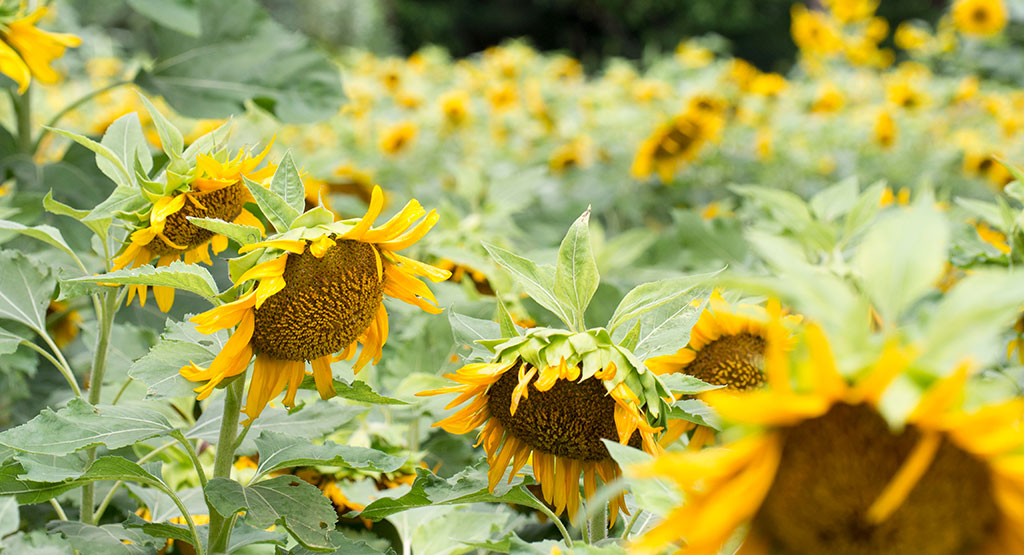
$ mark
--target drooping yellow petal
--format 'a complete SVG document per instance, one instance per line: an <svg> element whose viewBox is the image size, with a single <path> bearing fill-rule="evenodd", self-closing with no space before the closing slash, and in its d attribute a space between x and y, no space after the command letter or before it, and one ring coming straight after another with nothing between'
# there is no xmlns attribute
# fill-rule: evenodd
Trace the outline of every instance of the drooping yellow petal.
<svg viewBox="0 0 1024 555"><path fill-rule="evenodd" d="M254 363L253 374L244 407L241 411L248 416L248 421L255 419L262 413L268 402L282 392L288 380L292 361L275 359L263 354L259 354Z"/></svg>
<svg viewBox="0 0 1024 555"><path fill-rule="evenodd" d="M931 465L942 441L941 435L937 432L929 432L922 436L895 475L868 509L865 516L868 524L877 525L884 521L896 511Z"/></svg>
<svg viewBox="0 0 1024 555"><path fill-rule="evenodd" d="M362 240L364 235L370 228L383 207L383 193L380 187L375 185L371 194L371 198L367 212L363 217L355 226L345 233L341 235L341 238L346 239Z"/></svg>
<svg viewBox="0 0 1024 555"><path fill-rule="evenodd" d="M378 243L380 247L390 251L400 251L410 246L423 238L438 221L439 216L435 210L431 210L421 222L409 230L401 236L395 239Z"/></svg>
<svg viewBox="0 0 1024 555"><path fill-rule="evenodd" d="M0 39L0 72L14 80L18 87L18 94L24 94L27 90L31 80L31 73L28 66L15 50Z"/></svg>
<svg viewBox="0 0 1024 555"><path fill-rule="evenodd" d="M360 240L369 243L377 243L392 240L396 238L405 231L418 219L423 216L426 212L419 203L414 199L409 201L403 209L381 226L368 230Z"/></svg>
<svg viewBox="0 0 1024 555"><path fill-rule="evenodd" d="M322 399L328 399L336 395L336 392L333 385L333 375L331 367L331 358L329 354L311 361L312 370L317 389Z"/></svg>

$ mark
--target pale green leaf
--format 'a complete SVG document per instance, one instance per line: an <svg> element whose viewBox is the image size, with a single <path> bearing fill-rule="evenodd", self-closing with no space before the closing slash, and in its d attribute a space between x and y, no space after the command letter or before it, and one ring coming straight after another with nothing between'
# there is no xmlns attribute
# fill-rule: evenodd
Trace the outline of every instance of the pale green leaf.
<svg viewBox="0 0 1024 555"><path fill-rule="evenodd" d="M451 328L454 342L457 348L471 350L464 357L467 361L478 360L489 360L492 356L492 352L477 341L483 341L497 339L506 335L501 331L499 324L490 320L479 319L457 313L452 309L448 313L448 318ZM519 335L515 334L509 337Z"/></svg>
<svg viewBox="0 0 1024 555"><path fill-rule="evenodd" d="M270 190L283 199L285 203L298 213L303 212L305 205L305 190L300 175L290 151L284 155L279 163L271 181Z"/></svg>
<svg viewBox="0 0 1024 555"><path fill-rule="evenodd" d="M58 229L48 225L42 225L29 227L19 223L5 220L0 220L0 230L6 230L15 232L42 241L59 249L69 255L75 260L78 260L77 254L73 250L66 242Z"/></svg>
<svg viewBox="0 0 1024 555"><path fill-rule="evenodd" d="M682 419L699 425L721 430L721 422L719 416L705 403L698 399L683 399L675 402L670 408L669 418L674 419Z"/></svg>
<svg viewBox="0 0 1024 555"><path fill-rule="evenodd" d="M722 270L714 272L645 283L636 287L626 294L615 310L606 328L613 332L621 325L650 311L674 301L679 297L690 292L696 287L710 284L712 279L719 274Z"/></svg>
<svg viewBox="0 0 1024 555"><path fill-rule="evenodd" d="M636 503L640 508L661 515L666 514L679 505L681 500L678 492L672 485L670 481L659 478L637 478L632 475L632 470L635 466L652 462L655 458L646 452L606 439L602 439L612 458L623 470L623 478L627 483Z"/></svg>
<svg viewBox="0 0 1024 555"><path fill-rule="evenodd" d="M856 176L852 176L818 192L812 196L809 203L812 211L819 220L830 222L849 212L855 204L859 194L859 186Z"/></svg>
<svg viewBox="0 0 1024 555"><path fill-rule="evenodd" d="M291 223L290 229L311 228L320 225L326 225L335 221L335 214L321 205L317 205L299 216Z"/></svg>
<svg viewBox="0 0 1024 555"><path fill-rule="evenodd" d="M88 226L91 221L102 225L105 221L108 228L112 216L117 216L134 213L150 205L148 201L138 188L126 186L118 186L107 198L93 209L82 221Z"/></svg>
<svg viewBox="0 0 1024 555"><path fill-rule="evenodd" d="M163 148L166 154L173 160L180 159L184 148L184 140L180 131L167 119L165 115L158 110L146 96L140 93L139 96L148 111L155 126Z"/></svg>
<svg viewBox="0 0 1024 555"><path fill-rule="evenodd" d="M145 176L151 170L153 163L147 140L144 135L138 114L134 112L130 112L117 119L108 126L101 140L101 144L111 150L122 163L126 169L135 167L137 163ZM97 156L96 163L102 172L108 176L119 171L109 160L102 156Z"/></svg>
<svg viewBox="0 0 1024 555"><path fill-rule="evenodd" d="M503 301L499 298L497 298L497 308L499 328L501 337L513 337L521 335L521 328L516 325ZM454 310L449 313L454 315Z"/></svg>
<svg viewBox="0 0 1024 555"><path fill-rule="evenodd" d="M81 476L89 466L84 452L55 455L43 455L27 453L19 453L14 457L22 466L25 472L18 478L40 482L57 482Z"/></svg>
<svg viewBox="0 0 1024 555"><path fill-rule="evenodd" d="M19 252L3 250L0 254L0 318L8 318L26 325L41 334L45 328L45 317L50 298L55 289L56 283L50 271L42 269Z"/></svg>
<svg viewBox="0 0 1024 555"><path fill-rule="evenodd" d="M945 268L949 238L949 227L945 217L932 207L918 207L889 214L874 225L865 236L851 263L861 279L861 284L876 309L885 321L894 322L908 306L934 287Z"/></svg>
<svg viewBox="0 0 1024 555"><path fill-rule="evenodd" d="M92 151L96 154L99 169L120 187L126 187L134 189L135 184L132 175L127 166L117 155L113 150L84 136L65 130L53 128L46 128L53 132L73 140ZM100 158L106 160L109 164L99 165Z"/></svg>
<svg viewBox="0 0 1024 555"><path fill-rule="evenodd" d="M53 199L52 190L47 193L43 200L43 208L54 214L72 217L85 225L100 237L102 241L106 241L107 235L112 219L108 217L103 217L90 219L91 211L76 209Z"/></svg>
<svg viewBox="0 0 1024 555"><path fill-rule="evenodd" d="M299 211L292 207L278 194L259 184L243 178L246 186L251 193L260 209L277 231L284 231L289 229L293 221L300 215Z"/></svg>
<svg viewBox="0 0 1024 555"><path fill-rule="evenodd" d="M160 488L164 491L169 491L168 487L150 471L136 463L119 456L105 456L97 459L84 474L76 478L56 483L31 481L18 478L23 471L20 465L14 464L0 468L0 495L14 495L20 503L24 504L44 502L65 492L77 488L86 483L97 481L111 481L118 480L138 482Z"/></svg>
<svg viewBox="0 0 1024 555"><path fill-rule="evenodd" d="M82 553L112 555L140 555L155 554L158 548L163 547L161 542L139 530L126 528L120 524L108 524L100 526L96 526L75 521L57 521L50 524L49 528L64 535L75 549Z"/></svg>
<svg viewBox="0 0 1024 555"><path fill-rule="evenodd" d="M693 376L686 374L677 372L658 376L666 388L673 393L679 395L693 395L707 391L721 388L723 386L713 385L705 382Z"/></svg>
<svg viewBox="0 0 1024 555"><path fill-rule="evenodd" d="M192 217L187 217L188 221L194 225L201 228L206 229L220 235L223 235L235 242L240 246L258 242L262 239L262 234L258 228L246 225L227 222L219 219Z"/></svg>
<svg viewBox="0 0 1024 555"><path fill-rule="evenodd" d="M588 208L572 225L560 245L554 280L554 292L563 305L568 308L573 318L572 322L578 331L585 329L584 313L599 284L600 279L590 240L589 225L590 209Z"/></svg>
<svg viewBox="0 0 1024 555"><path fill-rule="evenodd" d="M647 312L640 316L641 326L636 346L632 351L641 361L660 355L674 353L689 343L690 331L696 323L706 304L709 290L704 288L692 289L686 293L675 297L672 301Z"/></svg>
<svg viewBox="0 0 1024 555"><path fill-rule="evenodd" d="M0 537L6 536L18 530L20 523L18 504L17 500L12 496L2 496L0 499Z"/></svg>
<svg viewBox="0 0 1024 555"><path fill-rule="evenodd" d="M128 0L128 4L136 11L158 24L164 26L191 37L198 37L200 33L200 26L199 13L194 2L187 0Z"/></svg>

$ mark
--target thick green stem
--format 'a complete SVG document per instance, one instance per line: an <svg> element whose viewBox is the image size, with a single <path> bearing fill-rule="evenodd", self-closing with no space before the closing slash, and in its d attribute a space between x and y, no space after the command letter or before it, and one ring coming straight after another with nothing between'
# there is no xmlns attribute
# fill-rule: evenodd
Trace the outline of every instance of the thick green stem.
<svg viewBox="0 0 1024 555"><path fill-rule="evenodd" d="M588 526L589 530L589 543L593 545L607 537L608 509L608 504L605 502L596 507L588 507L590 510Z"/></svg>
<svg viewBox="0 0 1024 555"><path fill-rule="evenodd" d="M239 416L245 381L245 373L234 380L226 389L224 408L215 458L213 478L229 478L234 459ZM222 516L208 503L210 520L209 527L209 551L211 555L226 553L230 537L230 526L233 519L229 516Z"/></svg>
<svg viewBox="0 0 1024 555"><path fill-rule="evenodd" d="M32 129L31 118L31 87L26 90L24 94L18 94L12 90L11 92L12 102L16 117L17 135L17 144L19 152L31 155L33 153L31 133Z"/></svg>
<svg viewBox="0 0 1024 555"><path fill-rule="evenodd" d="M89 379L88 398L90 404L95 405L100 402L102 385L105 372L110 338L112 330L114 317L118 307L118 289L109 289L103 293L103 300L100 313L96 315L100 326ZM94 496L95 488L93 482L83 485L81 501L81 521L90 524L94 524ZM96 447L86 450L87 465L96 459Z"/></svg>

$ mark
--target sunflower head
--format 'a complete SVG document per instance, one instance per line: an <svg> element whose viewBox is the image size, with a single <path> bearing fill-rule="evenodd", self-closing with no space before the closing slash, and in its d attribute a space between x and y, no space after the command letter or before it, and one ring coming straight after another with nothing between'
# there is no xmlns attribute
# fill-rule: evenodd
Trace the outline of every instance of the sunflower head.
<svg viewBox="0 0 1024 555"><path fill-rule="evenodd" d="M363 218L334 221L334 214L320 206L296 218L290 229L261 242L248 244L238 250L243 256L230 262L229 268L236 284L238 299L192 318L200 332L209 333L237 326L228 343L207 369L191 364L180 369L183 376L192 381L206 381L197 390L203 398L225 378L244 373L252 356L256 356L250 392L244 411L250 418L256 418L270 400L289 387L284 403L290 407L310 361L318 390L324 399L333 395L331 362L355 357L358 346L362 346L355 364L356 372L370 361L379 362L389 329L383 296L395 297L433 313L441 312L431 291L418 277L437 282L449 278L449 272L397 254L422 238L438 220L436 212L427 213L414 199L382 226L372 227L383 205L383 192L375 186L367 214Z"/></svg>
<svg viewBox="0 0 1024 555"><path fill-rule="evenodd" d="M461 393L448 407L470 402L456 413L435 424L452 433L468 433L483 424L480 439L488 456L490 486L493 490L511 464L510 482L532 455L533 477L540 483L544 497L559 513L566 508L575 516L579 498L579 478L582 472L586 497L595 492L597 475L607 482L619 472L602 440L614 441L652 452L660 450L654 437L664 424L669 409L664 399L670 395L667 389L630 351L614 343L605 328L576 332L534 327L526 335L481 342L495 353L490 362L472 363L447 376L460 385L418 393L422 395ZM613 508L625 507L620 496Z"/></svg>
<svg viewBox="0 0 1024 555"><path fill-rule="evenodd" d="M43 6L27 14L20 10L10 15L0 12L0 72L14 80L18 85L18 94L25 94L33 77L41 83L52 84L57 82L61 76L50 66L54 61L60 58L68 47L78 47L81 43L81 39L75 35L49 32L39 29L36 25L47 13L49 8ZM21 3L23 10L26 3Z"/></svg>

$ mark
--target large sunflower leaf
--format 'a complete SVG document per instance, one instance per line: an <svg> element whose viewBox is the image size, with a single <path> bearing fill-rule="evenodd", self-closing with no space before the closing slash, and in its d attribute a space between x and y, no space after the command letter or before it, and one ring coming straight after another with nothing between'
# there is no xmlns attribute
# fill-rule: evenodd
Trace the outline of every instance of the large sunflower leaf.
<svg viewBox="0 0 1024 555"><path fill-rule="evenodd" d="M650 282L639 285L627 293L616 308L607 326L608 330L614 333L620 326L648 312L674 301L680 297L689 293L696 287L709 283L716 276L722 272L725 268L714 272Z"/></svg>
<svg viewBox="0 0 1024 555"><path fill-rule="evenodd" d="M0 444L25 452L46 455L61 455L102 444L110 449L117 449L153 437L170 433L173 429L160 413L143 406L93 406L80 399L72 399L67 406L55 412L46 409L27 423L0 433Z"/></svg>
<svg viewBox="0 0 1024 555"><path fill-rule="evenodd" d="M376 449L338 444L330 441L315 445L304 438L296 437L292 434L264 430L255 441L259 455L259 465L256 476L261 476L276 469L289 467L315 465L345 466L351 468L381 472L391 472L398 469L406 461L405 457L392 456Z"/></svg>
<svg viewBox="0 0 1024 555"><path fill-rule="evenodd" d="M55 287L55 281L50 271L42 269L22 254L6 250L0 252L0 317L14 320L24 324L41 333L46 328L45 317L50 297Z"/></svg>
<svg viewBox="0 0 1024 555"><path fill-rule="evenodd" d="M301 213L305 206L305 190L299 173L290 151L282 158L271 180L270 190L283 199L288 206Z"/></svg>
<svg viewBox="0 0 1024 555"><path fill-rule="evenodd" d="M244 522L262 530L274 524L282 524L302 545L317 550L328 550L333 548L327 534L336 527L337 513L329 500L314 486L294 476L280 476L248 486L243 486L237 482L223 478L215 478L209 481L206 488L206 497L211 506L222 515L232 515L245 510Z"/></svg>
<svg viewBox="0 0 1024 555"><path fill-rule="evenodd" d="M43 502L90 482L99 481L114 481L118 480L142 483L156 487L166 492L171 490L158 476L160 463L148 463L144 466L119 456L106 456L97 459L84 474L76 478L60 482L39 482L18 478L24 472L20 464L9 464L0 468L0 496L9 495L15 496L19 503L26 504Z"/></svg>
<svg viewBox="0 0 1024 555"><path fill-rule="evenodd" d="M103 553L109 555L145 555L155 553L160 546L157 539L148 535L144 531L136 529L130 529L120 524L108 524L97 526L74 521L56 521L49 526L50 530L63 534L77 551L84 553Z"/></svg>
<svg viewBox="0 0 1024 555"><path fill-rule="evenodd" d="M554 292L555 270L549 266L538 265L532 261L500 247L484 242L483 245L496 263L511 274L524 291L539 304L553 313L568 326L573 326L573 321L570 311Z"/></svg>
<svg viewBox="0 0 1024 555"><path fill-rule="evenodd" d="M297 123L324 120L338 112L343 98L339 72L336 66L305 37L290 31L273 21L255 0L199 0L196 15L200 27L198 38L161 26L153 26L154 62L151 67L138 73L134 81L152 94L161 96L182 115L197 118L220 118L244 112L250 101L271 112L283 121ZM146 3L138 3L146 16L151 14ZM178 20L187 22L192 18L191 14ZM192 31L189 23L183 30Z"/></svg>
<svg viewBox="0 0 1024 555"><path fill-rule="evenodd" d="M202 267L192 264L186 264L179 260L163 267L145 266L133 269L125 269L103 274L62 280L62 283L109 283L123 285L143 284L153 286L166 286L195 293L207 299L211 299L218 295L217 286L209 271Z"/></svg>

